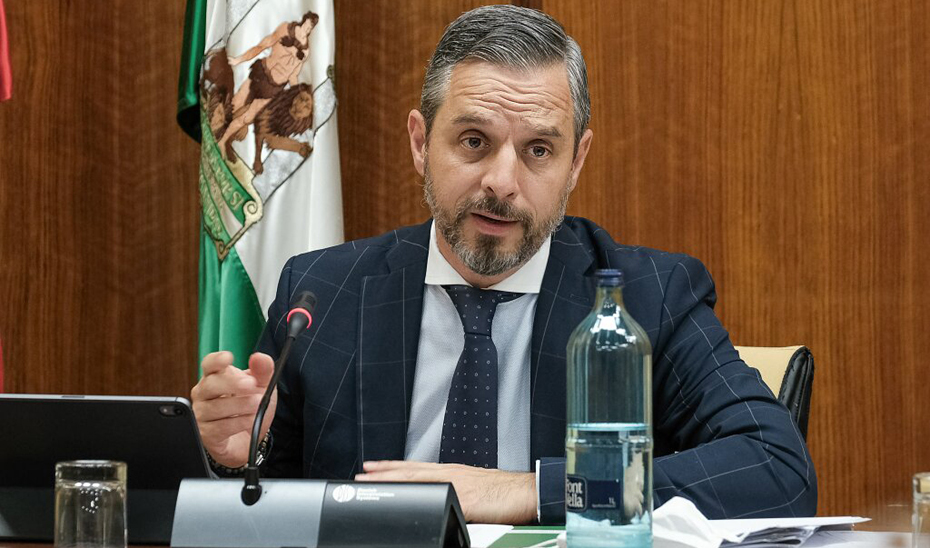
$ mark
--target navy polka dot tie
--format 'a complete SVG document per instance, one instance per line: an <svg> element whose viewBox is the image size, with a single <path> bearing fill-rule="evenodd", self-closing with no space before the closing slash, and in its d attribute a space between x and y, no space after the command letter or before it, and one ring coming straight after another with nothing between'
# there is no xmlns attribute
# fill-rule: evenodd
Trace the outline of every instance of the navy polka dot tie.
<svg viewBox="0 0 930 548"><path fill-rule="evenodd" d="M479 289L469 286L455 285L445 287L461 318L464 330L464 347L456 367L449 393L442 431L439 461L443 463L457 463L486 468L497 468L498 428L497 400L498 392L498 360L496 348L491 338L491 325L497 304L518 298L521 294Z"/></svg>

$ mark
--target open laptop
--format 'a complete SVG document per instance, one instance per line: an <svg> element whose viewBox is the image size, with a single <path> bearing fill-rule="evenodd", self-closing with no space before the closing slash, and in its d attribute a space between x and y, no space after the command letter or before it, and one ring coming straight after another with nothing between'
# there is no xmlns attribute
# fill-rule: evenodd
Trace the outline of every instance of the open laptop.
<svg viewBox="0 0 930 548"><path fill-rule="evenodd" d="M210 471L189 402L183 398L161 397L38 395L31 394L0 394L0 539L23 541L52 541L54 521L54 472L56 461L97 458L127 462L127 522L129 542L136 544L169 544L176 500L180 479L210 477Z"/></svg>

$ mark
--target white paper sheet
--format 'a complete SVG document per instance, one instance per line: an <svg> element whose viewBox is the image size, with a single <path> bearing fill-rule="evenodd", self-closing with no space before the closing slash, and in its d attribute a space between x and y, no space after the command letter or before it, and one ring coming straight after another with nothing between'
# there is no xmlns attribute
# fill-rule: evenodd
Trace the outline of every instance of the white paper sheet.
<svg viewBox="0 0 930 548"><path fill-rule="evenodd" d="M507 525L483 524L468 524L467 526L472 548L485 548L489 546L513 528L513 526Z"/></svg>

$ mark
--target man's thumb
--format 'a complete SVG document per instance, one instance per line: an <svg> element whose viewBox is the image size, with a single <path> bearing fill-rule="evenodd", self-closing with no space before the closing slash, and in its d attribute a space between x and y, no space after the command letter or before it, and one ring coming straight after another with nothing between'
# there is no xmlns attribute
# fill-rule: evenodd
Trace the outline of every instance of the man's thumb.
<svg viewBox="0 0 930 548"><path fill-rule="evenodd" d="M255 380L258 387L266 387L271 380L274 369L274 364L272 358L267 354L255 352L251 355L249 361L249 373Z"/></svg>

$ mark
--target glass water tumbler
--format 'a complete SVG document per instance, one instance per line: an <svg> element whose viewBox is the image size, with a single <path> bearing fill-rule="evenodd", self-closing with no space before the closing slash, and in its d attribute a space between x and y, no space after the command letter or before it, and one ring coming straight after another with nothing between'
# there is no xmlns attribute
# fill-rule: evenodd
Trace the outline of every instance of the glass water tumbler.
<svg viewBox="0 0 930 548"><path fill-rule="evenodd" d="M55 471L55 525L54 544L56 548L123 548L127 547L126 492L127 468L125 462L100 460L77 460L57 463Z"/></svg>

